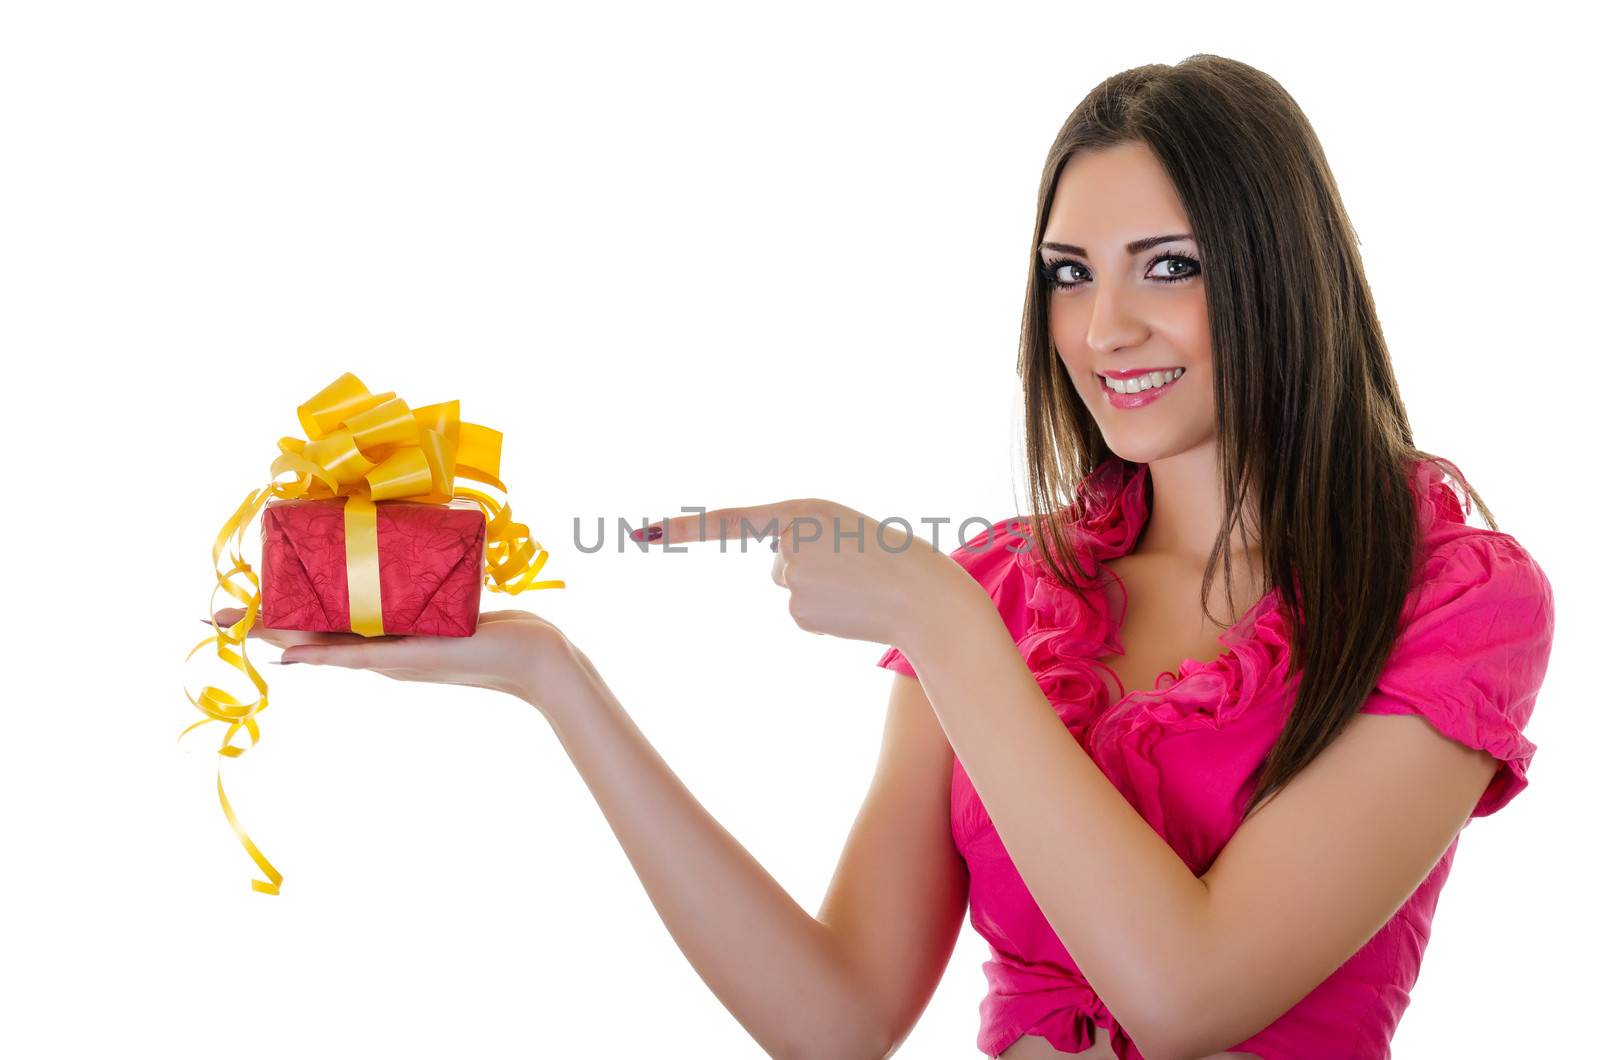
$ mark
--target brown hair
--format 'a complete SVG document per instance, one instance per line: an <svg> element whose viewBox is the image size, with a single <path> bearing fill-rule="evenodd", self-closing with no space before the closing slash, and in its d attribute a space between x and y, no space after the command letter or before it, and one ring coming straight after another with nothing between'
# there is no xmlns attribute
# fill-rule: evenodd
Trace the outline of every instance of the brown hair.
<svg viewBox="0 0 1600 1060"><path fill-rule="evenodd" d="M1204 264L1225 517L1205 569L1201 593L1204 608L1220 556L1231 586L1230 531L1244 518L1246 489L1258 491L1262 556L1270 588L1276 588L1293 632L1290 668L1301 675L1291 715L1260 769L1245 815L1286 784L1334 738L1370 694L1394 644L1417 557L1416 507L1408 485L1412 461L1439 459L1415 448L1353 231L1318 139L1303 112L1276 80L1242 62L1202 53L1178 63L1139 66L1104 80L1072 111L1048 152L1040 185L1017 367L1024 389L1030 512L1030 529L1049 574L1079 595L1088 576L1068 544L1071 524L1083 514L1081 484L1113 454L1067 375L1049 332L1049 286L1036 255L1062 168L1075 152L1141 141L1158 157L1184 206ZM1454 472L1493 530L1499 527L1475 490Z"/></svg>

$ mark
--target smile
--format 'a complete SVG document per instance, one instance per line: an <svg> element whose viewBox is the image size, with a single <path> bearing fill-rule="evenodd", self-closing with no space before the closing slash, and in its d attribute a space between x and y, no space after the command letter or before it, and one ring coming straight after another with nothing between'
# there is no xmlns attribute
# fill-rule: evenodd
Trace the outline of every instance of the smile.
<svg viewBox="0 0 1600 1060"><path fill-rule="evenodd" d="M1113 407L1121 409L1135 409L1148 406L1171 390L1186 373L1182 367L1169 370L1151 372L1132 379L1111 379L1096 372L1102 394Z"/></svg>

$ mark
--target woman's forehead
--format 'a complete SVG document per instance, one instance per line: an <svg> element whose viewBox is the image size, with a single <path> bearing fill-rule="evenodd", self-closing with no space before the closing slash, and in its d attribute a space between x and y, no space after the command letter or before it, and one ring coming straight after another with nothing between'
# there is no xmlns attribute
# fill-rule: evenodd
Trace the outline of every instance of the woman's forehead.
<svg viewBox="0 0 1600 1060"><path fill-rule="evenodd" d="M1188 219L1173 185L1156 156L1142 142L1075 153L1065 164L1057 182L1043 237L1044 241L1082 246L1091 251L1121 249L1125 243L1154 235L1189 232Z"/></svg>

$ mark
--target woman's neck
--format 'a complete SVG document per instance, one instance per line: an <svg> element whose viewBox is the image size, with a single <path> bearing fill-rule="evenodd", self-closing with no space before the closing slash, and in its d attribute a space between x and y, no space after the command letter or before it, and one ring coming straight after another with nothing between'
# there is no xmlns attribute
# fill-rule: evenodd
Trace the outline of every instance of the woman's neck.
<svg viewBox="0 0 1600 1060"><path fill-rule="evenodd" d="M1172 456L1150 462L1150 514L1135 551L1174 555L1204 566L1223 523L1224 502L1217 448L1214 441ZM1256 526L1259 508L1251 495L1242 525L1233 528L1229 546L1236 561L1246 557L1259 562L1260 549Z"/></svg>

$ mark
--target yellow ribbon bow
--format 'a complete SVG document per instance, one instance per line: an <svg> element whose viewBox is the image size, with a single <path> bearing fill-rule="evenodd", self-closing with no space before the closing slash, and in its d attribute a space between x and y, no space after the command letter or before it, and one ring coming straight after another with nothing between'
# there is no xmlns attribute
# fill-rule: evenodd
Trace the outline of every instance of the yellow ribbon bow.
<svg viewBox="0 0 1600 1060"><path fill-rule="evenodd" d="M389 499L443 504L461 496L478 504L487 519L485 584L490 591L515 594L528 590L565 587L562 580L534 581L549 556L525 525L512 521L509 506L482 492L455 484L458 476L508 491L499 478L502 432L460 420L458 400L412 409L392 392L373 395L355 375L346 372L297 409L306 438L281 437L269 484L250 493L218 534L212 551L218 582L210 597L214 633L189 650L186 661L207 644L216 643L218 659L242 672L258 690L258 700L246 704L222 689L205 685L198 699L185 689L186 697L208 717L184 729L177 739L213 720L229 723L218 756L236 758L249 748L230 743L241 727L249 732L252 748L260 737L255 717L267 707L267 684L245 655L245 639L260 610L260 584L257 575L239 553L244 531L267 500L345 497L344 519L352 631L367 636L383 636L375 503ZM224 794L219 760L217 788L222 808L240 843L270 881L251 880L252 890L277 896L283 878L245 833ZM217 628L214 618L217 587L246 605L242 618L227 629ZM222 550L230 537L235 538L228 570L221 567ZM286 471L298 476L291 482L275 481ZM248 591L232 581L237 575L249 581Z"/></svg>

